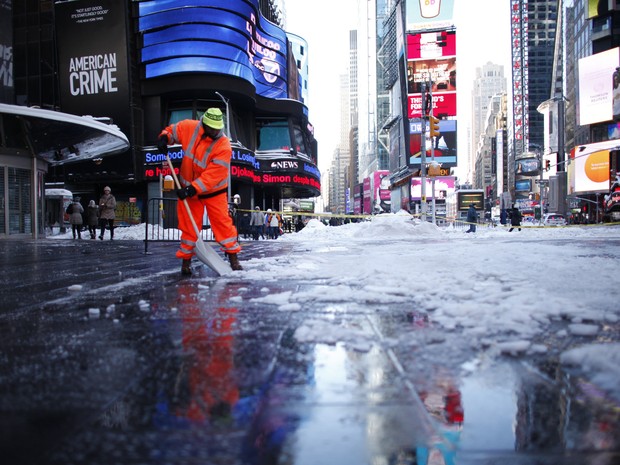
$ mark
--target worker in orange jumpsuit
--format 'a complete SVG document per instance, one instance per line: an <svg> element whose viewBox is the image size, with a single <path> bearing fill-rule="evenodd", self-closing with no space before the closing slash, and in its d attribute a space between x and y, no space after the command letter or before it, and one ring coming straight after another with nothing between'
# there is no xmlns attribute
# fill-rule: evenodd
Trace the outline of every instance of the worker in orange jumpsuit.
<svg viewBox="0 0 620 465"><path fill-rule="evenodd" d="M228 210L228 181L232 152L229 139L223 134L224 125L222 111L217 108L209 108L204 114L200 121L187 119L168 126L159 134L157 146L159 150L166 154L168 145L178 143L182 145L184 152L179 179L181 186L176 192L180 201L186 198L196 224L201 224L205 207L215 239L220 245L228 257L233 270L241 270L237 255L242 250L237 240L237 231ZM175 255L183 260L181 271L184 275L191 275L191 260L197 240L197 236L186 210L179 202L177 209L179 228L182 233L180 246Z"/></svg>

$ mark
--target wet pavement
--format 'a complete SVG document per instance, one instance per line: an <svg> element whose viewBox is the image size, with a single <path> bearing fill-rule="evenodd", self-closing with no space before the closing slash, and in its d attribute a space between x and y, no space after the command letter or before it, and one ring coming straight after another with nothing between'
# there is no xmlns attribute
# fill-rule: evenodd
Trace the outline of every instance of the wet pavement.
<svg viewBox="0 0 620 465"><path fill-rule="evenodd" d="M442 336L433 332L430 315L410 309L354 306L339 308L314 302L288 313L262 297L302 289L310 284L286 277L258 282L234 275L218 278L204 266L196 265L192 278L182 278L174 254L177 243L151 243L148 256L141 241L27 241L0 240L2 297L0 311L0 461L10 465L69 464L349 464L360 465L483 464L534 465L571 464L614 465L620 463L620 405L592 383L564 371L555 358L547 354L531 359L477 360L469 369L455 346L453 356L461 370L433 355L432 342ZM321 343L303 341L302 325L310 320L317 325L335 323L364 335L373 345L358 349L335 340ZM243 259L290 254L292 245L280 241L244 243ZM424 348L402 342L411 331L428 333Z"/></svg>

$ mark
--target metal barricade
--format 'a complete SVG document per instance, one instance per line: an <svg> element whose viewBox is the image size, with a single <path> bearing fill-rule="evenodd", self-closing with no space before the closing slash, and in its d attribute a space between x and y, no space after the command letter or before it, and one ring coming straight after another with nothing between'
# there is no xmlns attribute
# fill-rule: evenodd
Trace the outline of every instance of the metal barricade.
<svg viewBox="0 0 620 465"><path fill-rule="evenodd" d="M148 246L149 242L180 242L181 232L178 228L178 224L177 207L178 199L174 198L165 198L157 197L149 199L147 205L145 223L145 254L148 254ZM204 241L213 241L213 235L205 212L202 223L201 236Z"/></svg>

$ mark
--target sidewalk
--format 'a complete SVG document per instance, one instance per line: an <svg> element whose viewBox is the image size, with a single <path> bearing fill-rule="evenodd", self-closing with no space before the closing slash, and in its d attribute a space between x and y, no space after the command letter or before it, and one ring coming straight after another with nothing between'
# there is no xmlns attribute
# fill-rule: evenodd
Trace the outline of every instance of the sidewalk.
<svg viewBox="0 0 620 465"><path fill-rule="evenodd" d="M181 277L179 261L173 257L178 243L152 243L146 256L142 241L0 241L3 292L0 308L0 459L10 465L69 464L288 464L337 465L452 463L559 464L614 463L620 456L613 453L565 454L543 449L524 455L506 449L493 452L459 451L459 461L453 461L464 415L458 381L433 372L433 360L411 362L412 355L389 342L403 340L412 325L425 326L424 316L405 309L386 309L380 316L375 305L338 312L315 303L287 310L268 298L308 286L300 279L252 282L238 274L217 278L206 267L197 264L192 278ZM335 320L371 337L378 343L369 350L346 350L340 345L304 343L294 332L308 320L327 325ZM515 380L538 419L545 419L544 406L550 398L559 403L562 398L556 386L541 387L525 377ZM279 241L245 242L242 260L292 253L289 244ZM553 440L558 426L534 422L519 440L527 442L526 433ZM484 430L465 429L464 434L479 434L493 443L493 425ZM513 372L507 365L494 368L496 377ZM477 411L468 410L471 419Z"/></svg>

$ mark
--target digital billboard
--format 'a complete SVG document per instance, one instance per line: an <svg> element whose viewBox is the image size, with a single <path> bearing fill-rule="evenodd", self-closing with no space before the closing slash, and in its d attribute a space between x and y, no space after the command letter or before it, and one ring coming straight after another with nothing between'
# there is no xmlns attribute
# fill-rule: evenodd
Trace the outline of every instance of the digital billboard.
<svg viewBox="0 0 620 465"><path fill-rule="evenodd" d="M257 0L221 0L178 2L167 0L139 1L139 29L143 38L141 61L144 66L145 79L150 79L180 73L209 73L231 75L245 80L254 85L258 94L268 98L290 98L288 86L289 43L285 32L262 17L259 11ZM296 87L292 94L298 95Z"/></svg>
<svg viewBox="0 0 620 465"><path fill-rule="evenodd" d="M440 137L427 140L426 153L426 162L430 163L432 154L431 147L431 143L433 144L435 160L440 163L442 168L448 168L457 166L457 127L456 120L439 120ZM414 169L419 169L421 165L422 120L410 122L410 153L409 166ZM426 126L426 134L429 134L428 121L423 121Z"/></svg>
<svg viewBox="0 0 620 465"><path fill-rule="evenodd" d="M526 176L535 176L539 174L539 162L538 158L522 158L515 161L515 174Z"/></svg>
<svg viewBox="0 0 620 465"><path fill-rule="evenodd" d="M454 0L406 0L406 27L407 31L420 30L434 28L446 28L451 27L454 23L453 16Z"/></svg>
<svg viewBox="0 0 620 465"><path fill-rule="evenodd" d="M607 121L611 121L614 117L614 86L617 90L616 94L620 100L620 86L616 72L616 82L614 82L614 74L620 65L620 48L616 48L580 59L578 63L579 89L579 125L587 125ZM620 114L620 102L615 105Z"/></svg>
<svg viewBox="0 0 620 465"><path fill-rule="evenodd" d="M515 181L515 191L518 192L531 192L532 188L532 180L530 179L520 179Z"/></svg>
<svg viewBox="0 0 620 465"><path fill-rule="evenodd" d="M435 116L441 117L456 116L456 93L457 89L456 68L456 33L452 31L437 31L439 32L410 34L407 37L407 76L408 118L419 118L423 115L422 102L423 83L432 82L432 88L426 87L426 91L432 93L433 112Z"/></svg>
<svg viewBox="0 0 620 465"><path fill-rule="evenodd" d="M426 198L432 198L432 181L435 180L435 199L444 199L446 198L455 191L455 176L439 176L432 178L426 177ZM422 183L420 177L415 177L411 179L411 200L421 200L421 189Z"/></svg>
<svg viewBox="0 0 620 465"><path fill-rule="evenodd" d="M497 172L496 190L498 194L504 192L504 131L500 129L496 131L496 174Z"/></svg>
<svg viewBox="0 0 620 465"><path fill-rule="evenodd" d="M590 19L608 13L613 7L613 0L587 0L587 18Z"/></svg>
<svg viewBox="0 0 620 465"><path fill-rule="evenodd" d="M587 155L575 158L575 192L609 191L609 165L610 154L609 150L600 150Z"/></svg>
<svg viewBox="0 0 620 465"><path fill-rule="evenodd" d="M111 117L114 123L126 134L130 133L131 127L129 113L129 82L127 49L125 25L126 21L125 4L112 0L81 0L54 4L58 47L60 95L62 111L77 115L90 115L98 117Z"/></svg>
<svg viewBox="0 0 620 465"><path fill-rule="evenodd" d="M0 103L5 103L10 104L14 103L13 57L13 36L12 13L12 2L1 2L0 5L0 93Z"/></svg>

